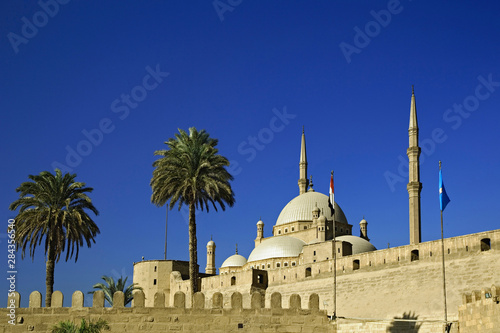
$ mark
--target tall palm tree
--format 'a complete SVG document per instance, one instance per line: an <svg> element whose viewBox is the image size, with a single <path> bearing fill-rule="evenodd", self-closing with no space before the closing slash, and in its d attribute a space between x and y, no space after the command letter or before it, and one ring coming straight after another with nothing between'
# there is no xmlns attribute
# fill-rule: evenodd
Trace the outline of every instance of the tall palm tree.
<svg viewBox="0 0 500 333"><path fill-rule="evenodd" d="M135 283L133 283L127 287L125 287L126 282L128 278L123 279L123 276L119 278L116 283L112 277L106 276L101 277L107 284L102 283L98 283L93 285L93 289L98 289L94 291L90 291L89 294L93 294L95 291L102 290L104 294L106 301L113 307L113 296L115 292L120 291L124 292L124 306L128 305L133 299L133 290L143 290Z"/></svg>
<svg viewBox="0 0 500 333"><path fill-rule="evenodd" d="M209 210L210 203L217 212L217 203L224 211L227 204L232 207L235 201L233 192L229 182L233 180L232 176L226 169L230 162L224 157L218 154L216 147L218 140L211 138L205 130L198 131L192 126L187 133L179 128L179 134L165 142L169 149L156 151L154 154L162 157L153 163L154 170L150 185L153 191L151 199L152 203L158 206L164 206L169 200L169 208L172 209L178 202L180 211L183 204L189 207L189 250L190 258L189 271L191 291L193 295L198 290L197 285L198 276L197 259L196 221L195 214L196 209Z"/></svg>
<svg viewBox="0 0 500 333"><path fill-rule="evenodd" d="M75 255L75 262L77 261L80 247L86 243L87 247L91 247L91 241L95 243L94 237L100 232L98 227L87 213L87 209L98 215L97 211L87 193L93 192L93 188L85 187L85 183L75 181L76 174L62 174L60 170L56 168L55 175L45 170L38 175L28 175L31 181L23 182L16 190L19 194L19 198L9 205L9 209L14 211L20 209L16 218L16 231L15 238L17 249L22 249L22 258L24 258L26 248L29 247L29 255L33 260L36 247L44 243L46 259L46 295L45 306L50 308L53 289L55 263L59 261L62 252L66 251L66 261Z"/></svg>

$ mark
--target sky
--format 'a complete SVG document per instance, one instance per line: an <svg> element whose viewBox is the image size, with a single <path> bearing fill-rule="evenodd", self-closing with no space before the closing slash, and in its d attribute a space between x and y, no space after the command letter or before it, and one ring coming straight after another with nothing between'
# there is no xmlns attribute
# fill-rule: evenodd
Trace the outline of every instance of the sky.
<svg viewBox="0 0 500 333"><path fill-rule="evenodd" d="M299 162L301 130L305 127L309 175L313 176L314 190L328 194L330 171L335 171L335 197L357 236L361 218L368 220L368 236L378 249L409 244L407 152L411 88L414 84L420 130L422 199L422 242L441 238L438 192L438 160L443 162L443 179L451 201L444 213L444 237L451 237L500 228L497 218L500 155L493 150L500 142L500 71L498 57L500 50L500 4L495 1L259 1L237 0L195 1L97 1L59 0L23 1L7 0L0 2L0 139L2 149L0 205L3 212L0 244L3 274L7 275L7 224L16 214L7 208L18 196L15 189L31 175L57 168L77 174L76 180L94 189L90 196L100 215L92 217L101 231L90 248L82 247L78 260L56 263L54 289L63 291L68 306L73 290L90 291L103 275L132 278L134 261L164 258L166 208L151 204L151 181L155 150L166 149L165 142L181 129L202 128L219 141L219 153L229 158L236 201L234 207L197 213L198 261L203 272L206 264L206 244L212 237L216 244L216 267L234 253L236 242L240 253L247 258L254 246L257 220L262 217L265 237L269 237L281 209L298 194ZM26 307L30 291L45 292L45 256L41 247L33 259L16 254L15 284ZM168 212L167 259L188 260L188 230L186 209ZM9 286L5 279L0 286L6 294ZM88 295L84 304L92 305Z"/></svg>

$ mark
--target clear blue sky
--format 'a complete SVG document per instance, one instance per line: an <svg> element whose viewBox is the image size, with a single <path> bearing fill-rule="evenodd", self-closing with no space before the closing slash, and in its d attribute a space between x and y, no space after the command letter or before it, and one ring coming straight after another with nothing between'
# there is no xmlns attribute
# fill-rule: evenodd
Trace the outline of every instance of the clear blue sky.
<svg viewBox="0 0 500 333"><path fill-rule="evenodd" d="M408 244L407 137L411 89L415 85L422 151L422 239L428 241L440 238L438 191L438 161L443 160L444 179L451 202L445 212L445 237L449 237L499 228L497 217L500 155L495 150L500 142L500 73L498 57L500 53L499 3L492 1L250 1L213 1L59 1L63 3L7 0L0 3L0 93L2 157L0 202L3 209L3 232L0 237L3 268L6 272L6 220L14 216L7 206L18 197L14 190L32 174L54 169L55 163L72 169L79 180L94 188L91 198L101 214L94 219L101 231L91 249L82 248L78 262L58 262L55 272L55 290L63 290L68 304L73 290L89 291L102 275L128 275L131 282L134 260L164 258L165 210L150 204L153 151L166 148L163 143L180 129L194 126L219 139L220 152L233 162L235 206L222 212L197 213L199 266L204 269L206 262L206 244L213 234L218 268L238 243L239 253L247 257L252 250L259 216L264 221L266 237L286 203L298 194L298 168L301 128L305 125L309 168L317 191L328 192L330 170L335 170L336 199L358 234L360 220L365 216L371 241L378 248ZM35 289L45 293L45 266L42 247L33 260L17 260L17 287L27 305L28 293ZM186 218L175 210L169 214L168 259L188 260L188 234ZM3 281L4 296L9 286Z"/></svg>

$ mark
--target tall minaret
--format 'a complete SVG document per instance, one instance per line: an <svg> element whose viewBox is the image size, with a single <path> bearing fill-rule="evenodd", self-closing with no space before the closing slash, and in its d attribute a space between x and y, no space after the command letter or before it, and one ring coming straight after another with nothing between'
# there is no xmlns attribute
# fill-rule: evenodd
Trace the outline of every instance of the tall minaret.
<svg viewBox="0 0 500 333"><path fill-rule="evenodd" d="M307 170L307 163L306 150L305 137L304 128L303 126L301 144L300 160L299 164L300 172L300 177L298 181L299 190L299 194L302 194L306 192L308 187Z"/></svg>
<svg viewBox="0 0 500 333"><path fill-rule="evenodd" d="M422 149L418 145L418 136L419 128L418 130L416 107L414 90L412 85L412 90L409 127L408 134L409 132L409 148L407 149L407 153L409 160L409 181L407 188L409 195L409 213L410 235L410 244L417 244L421 242L421 217L420 194L422 187L422 183L420 182L419 161L419 157Z"/></svg>

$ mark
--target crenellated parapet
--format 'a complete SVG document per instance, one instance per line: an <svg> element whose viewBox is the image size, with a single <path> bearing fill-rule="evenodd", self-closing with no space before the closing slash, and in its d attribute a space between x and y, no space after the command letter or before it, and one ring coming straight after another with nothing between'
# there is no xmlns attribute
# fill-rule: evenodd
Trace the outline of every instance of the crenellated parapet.
<svg viewBox="0 0 500 333"><path fill-rule="evenodd" d="M263 332L279 330L296 331L305 327L312 332L332 332L326 312L319 309L319 298L317 294L311 294L308 298L307 306L303 308L301 297L297 294L291 295L288 300L288 308L282 308L282 295L274 292L270 297L271 301L268 307L265 306L264 295L256 291L247 297L251 298L250 307L244 307L243 295L237 291L227 296L216 292L208 300L202 292L195 293L188 307L187 296L183 291L178 291L174 294L172 306L165 306L165 295L162 291L155 294L153 306L145 306L145 296L143 291L137 290L131 307L124 307L124 292L116 292L113 297L113 307L104 307L104 295L102 291L95 291L91 306L85 307L82 291L75 291L71 296L71 306L63 307L64 295L58 291L54 292L51 308L42 307L42 294L36 290L29 295L29 304L27 308L20 308L21 295L13 292L8 299L6 308L0 309L0 315L7 318L12 317L12 325L5 321L0 322L0 332L49 332L58 322L69 320L78 324L83 319L94 321L101 319L107 321L112 332L141 332L145 330L152 332L160 332L172 330L184 332L216 331L220 332L233 331L243 328L253 332Z"/></svg>
<svg viewBox="0 0 500 333"><path fill-rule="evenodd" d="M165 295L162 291L154 294L154 306L150 307L145 306L145 297L144 292L137 289L134 293L134 299L129 309L139 308L144 309L152 308L173 309L199 310L208 309L246 310L243 306L243 295L238 292L233 292L229 297L229 302L224 302L224 295L219 292L213 293L207 303L204 292L198 292L193 295L192 306L188 306L187 297L185 293L181 291L177 291L173 297L173 306L169 307L165 306ZM113 296L113 303L112 307L105 307L104 304L105 299L103 291L96 291L93 295L92 305L89 307L84 307L84 294L80 291L75 291L72 295L70 307L63 307L64 295L59 291L54 291L51 308L86 309L92 308L107 311L111 309L118 309L125 308L124 301L124 293L120 291L115 292ZM309 296L308 301L308 307L302 309L302 298L297 294L291 294L289 302L290 306L286 309L282 309L282 294L277 292L272 293L270 305L267 309L265 306L265 295L259 292L255 292L248 296L251 298L251 305L249 309L256 310L268 310L275 309L296 311L297 310L319 311L319 299L318 295L314 293ZM18 292L14 292L8 299L7 308L12 304L15 309L35 309L42 308L42 294L37 291L33 291L29 296L29 304L28 308L20 308L21 296ZM223 306L223 304L229 304L229 306Z"/></svg>
<svg viewBox="0 0 500 333"><path fill-rule="evenodd" d="M464 293L462 296L462 304L459 308L460 332L466 333L473 332L492 332L490 333L497 332L500 325L500 287L493 285L489 288L484 288L481 290L475 290L469 293Z"/></svg>

